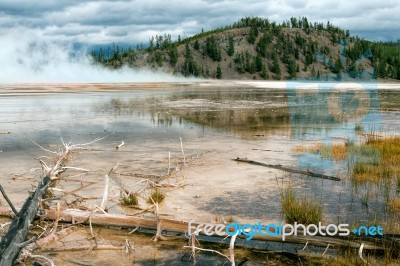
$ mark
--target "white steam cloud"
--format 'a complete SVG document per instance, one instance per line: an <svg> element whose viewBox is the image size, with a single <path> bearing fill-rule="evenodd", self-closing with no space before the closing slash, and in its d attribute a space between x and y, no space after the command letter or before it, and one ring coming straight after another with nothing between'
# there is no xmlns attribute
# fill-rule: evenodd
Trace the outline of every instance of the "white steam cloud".
<svg viewBox="0 0 400 266"><path fill-rule="evenodd" d="M50 40L41 35L41 31L28 30L20 28L6 33L0 33L0 41L1 45L0 54L0 83L72 83L91 82L96 83L119 82L142 82L177 81L186 80L182 77L177 77L169 74L157 72L153 72L149 70L135 70L126 67L118 70L110 70L98 65L92 65L87 54L87 49L83 48L78 51L74 50L71 44L55 40Z"/></svg>

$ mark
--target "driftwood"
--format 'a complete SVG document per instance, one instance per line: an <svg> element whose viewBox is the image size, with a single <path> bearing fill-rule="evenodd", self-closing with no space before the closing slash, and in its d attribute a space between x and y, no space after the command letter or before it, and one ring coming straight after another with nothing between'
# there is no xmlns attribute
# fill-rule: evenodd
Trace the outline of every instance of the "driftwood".
<svg viewBox="0 0 400 266"><path fill-rule="evenodd" d="M275 150L267 149L253 148L252 150L266 151L277 152L283 152L285 151L279 150Z"/></svg>
<svg viewBox="0 0 400 266"><path fill-rule="evenodd" d="M0 244L0 265L13 265L15 260L17 259L22 248L28 244L25 241L31 225L37 214L39 207L39 202L43 197L50 184L50 182L55 175L60 169L61 166L67 158L70 150L68 148L62 153L61 157L53 167L48 169L47 173L38 184L36 191L29 196L16 216L15 216L7 233L2 240Z"/></svg>
<svg viewBox="0 0 400 266"><path fill-rule="evenodd" d="M39 209L39 204L50 185L51 180L57 179L57 175L65 171L64 164L67 161L71 151L80 148L85 145L89 145L99 140L99 139L92 142L84 144L74 145L70 143L63 143L63 147L58 151L51 151L34 142L38 146L43 150L54 155L56 162L51 168L43 160L39 160L42 166L44 172L44 176L37 185L37 189L27 199L18 213L13 219L8 231L2 239L0 243L0 265L5 266L14 264L20 253L22 248L34 241L36 239L32 239L28 241L25 240Z"/></svg>
<svg viewBox="0 0 400 266"><path fill-rule="evenodd" d="M155 232L161 223L162 230L176 233L187 234L189 222L164 218L148 217L140 217L115 214L95 213L91 211L87 211L75 209L69 209L61 210L58 214L57 210L49 209L51 210L43 210L42 218L49 220L56 220L59 214L59 221L69 223L90 224L100 226L109 226L113 227L132 228L137 227L155 230ZM255 235L252 239L257 240L272 242L286 243L306 245L311 245L326 248L328 245L333 248L337 248L341 247L354 249L358 250L363 242L363 250L368 251L382 251L390 249L394 256L399 255L400 251L400 245L399 236L394 236L386 235L383 237L377 237L357 236L353 235L346 237L309 236L300 235L294 236L286 236L283 242L281 236L267 236ZM0 216L14 217L13 213L9 208L0 207ZM192 223L191 226L197 226L199 223ZM222 239L227 236L221 236Z"/></svg>
<svg viewBox="0 0 400 266"><path fill-rule="evenodd" d="M118 150L124 146L125 144L123 140L120 145L119 143L118 147L117 145L116 148L116 150Z"/></svg>
<svg viewBox="0 0 400 266"><path fill-rule="evenodd" d="M237 157L236 159L232 159L232 160L240 162L244 162L256 165L258 165L267 167L277 169L288 172L301 174L304 175L325 179L336 181L341 181L341 179L337 177L325 175L317 173L312 172L307 170L307 171L302 170L298 169L294 169L292 168L279 165L268 164L252 160L248 160L247 158L241 158Z"/></svg>
<svg viewBox="0 0 400 266"><path fill-rule="evenodd" d="M4 198L7 202L10 207L15 214L16 215L18 215L18 213L10 199L8 197L3 188L1 184L0 185L0 190Z"/></svg>

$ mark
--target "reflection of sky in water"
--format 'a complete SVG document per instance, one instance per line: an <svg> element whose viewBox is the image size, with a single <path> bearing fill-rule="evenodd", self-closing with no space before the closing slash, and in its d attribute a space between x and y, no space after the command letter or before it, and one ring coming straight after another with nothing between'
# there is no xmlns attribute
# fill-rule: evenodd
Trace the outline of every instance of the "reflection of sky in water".
<svg viewBox="0 0 400 266"><path fill-rule="evenodd" d="M0 156L8 156L8 151L28 153L32 156L37 156L37 148L30 142L33 140L43 145L59 143L60 136L78 143L90 141L97 137L108 135L107 142L118 143L122 140L148 141L161 142L172 140L176 141L181 136L186 140L212 135L238 137L248 134L253 138L267 138L274 133L276 138L289 135L295 141L306 141L311 140L331 144L339 137L352 140L356 138L354 129L357 124L361 124L365 131L398 130L399 115L395 113L380 113L378 95L372 88L368 91L370 107L362 117L356 121L337 121L329 112L329 97L331 90L328 86L323 89L314 91L303 91L299 94L294 90L243 89L239 88L204 89L180 89L164 91L111 92L50 94L30 96L0 97L0 132L10 131L11 134L0 136L0 149L4 151ZM354 214L353 209L359 209L359 198L368 192L368 188L361 188L353 195L349 184L334 183L317 180L306 177L301 179L297 177L299 187L313 192L317 195L324 195L323 199L329 204L329 211L334 214L339 212L343 215ZM299 165L306 169L317 169L329 175L335 175L346 167L345 163L339 163L324 159L316 154L305 153L296 155ZM114 109L102 110L101 106L116 98L126 102L134 99L140 105L133 105L131 109ZM342 98L343 104L339 102L338 106L354 112L357 103L350 94ZM370 213L378 213L384 206L381 201L374 201L369 204ZM337 204L338 195L342 197L342 205ZM254 213L254 217L258 216L258 208ZM355 219L366 217L360 214ZM221 206L218 200L215 205ZM265 208L269 207L266 200Z"/></svg>

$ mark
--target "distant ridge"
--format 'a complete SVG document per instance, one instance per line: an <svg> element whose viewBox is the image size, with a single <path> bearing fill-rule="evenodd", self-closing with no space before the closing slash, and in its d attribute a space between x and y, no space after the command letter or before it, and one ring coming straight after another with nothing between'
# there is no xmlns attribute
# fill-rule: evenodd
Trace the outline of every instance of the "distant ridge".
<svg viewBox="0 0 400 266"><path fill-rule="evenodd" d="M218 79L291 80L299 79L329 81L329 80L344 81L356 80L371 81L378 79L389 79L400 80L400 43L391 43L373 42L361 39L357 36L351 36L349 31L338 28L330 23L310 23L306 17L294 18L280 24L258 17L248 17L240 20L232 25L200 33L188 38L172 41L171 35L156 36L151 38L147 47L121 48L117 45L98 49L90 53L94 64L100 64L112 69L116 69L126 65L133 68L143 68L172 73L179 75Z"/></svg>

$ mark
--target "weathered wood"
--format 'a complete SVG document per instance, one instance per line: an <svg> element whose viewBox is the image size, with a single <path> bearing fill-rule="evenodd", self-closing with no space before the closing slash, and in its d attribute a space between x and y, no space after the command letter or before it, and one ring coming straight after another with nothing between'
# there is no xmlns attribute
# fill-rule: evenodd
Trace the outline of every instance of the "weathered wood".
<svg viewBox="0 0 400 266"><path fill-rule="evenodd" d="M14 217L7 233L2 239L0 243L0 265L5 266L9 265L13 265L15 260L18 258L19 254L27 236L32 223L36 215L39 208L39 199L41 199L45 193L50 183L50 176L46 175L38 184L36 191L28 197L20 211L19 211L17 216Z"/></svg>
<svg viewBox="0 0 400 266"><path fill-rule="evenodd" d="M391 236L377 237L353 236L344 237L308 236L301 235L293 236L286 236L283 242L281 236L260 235L256 235L252 238L256 240L285 243L298 244L305 245L305 244L322 247L330 245L332 248L345 247L359 250L361 243L364 243L364 250L369 251L382 251L388 248L388 243L392 243L394 238L399 236L392 237ZM158 225L156 217L140 217L115 214L94 213L94 212L75 209L66 209L60 211L60 222L77 223L89 224L89 218L92 225L128 228L138 227L156 230ZM162 230L179 233L187 234L189 222L184 221L160 218ZM42 218L52 220L57 220L57 210L44 210ZM13 216L12 211L8 208L1 207L0 210L0 216ZM399 240L392 245L395 250L395 253L399 254L400 246ZM197 226L199 223L192 222L191 226ZM227 236L221 236L222 239Z"/></svg>
<svg viewBox="0 0 400 266"><path fill-rule="evenodd" d="M18 213L10 199L8 197L1 184L0 185L0 190L4 198L7 202L10 207L15 214L18 215Z"/></svg>
<svg viewBox="0 0 400 266"><path fill-rule="evenodd" d="M2 239L0 243L0 265L4 266L13 265L15 261L18 257L21 251L21 249L27 245L25 241L33 221L37 215L37 212L39 208L39 200L41 200L49 187L51 180L57 179L57 175L64 171L65 171L63 164L67 161L70 151L95 142L101 139L98 139L93 142L84 144L74 145L70 143L63 143L63 149L61 149L57 152L46 149L34 142L38 146L43 150L54 155L57 160L53 167L49 167L44 161L39 160L45 173L43 178L40 180L34 193L32 193L24 203L21 209L13 219L9 229L5 236Z"/></svg>
<svg viewBox="0 0 400 266"><path fill-rule="evenodd" d="M241 158L237 157L236 159L232 159L232 160L240 162L244 162L256 165L258 165L267 167L277 169L288 172L301 174L304 175L325 179L336 181L341 181L341 179L337 177L325 175L317 173L312 172L307 170L307 171L287 167L280 165L278 165L268 164L252 160L248 160L247 158Z"/></svg>

